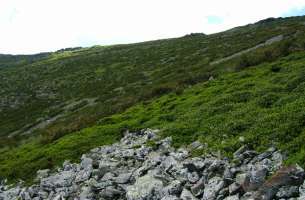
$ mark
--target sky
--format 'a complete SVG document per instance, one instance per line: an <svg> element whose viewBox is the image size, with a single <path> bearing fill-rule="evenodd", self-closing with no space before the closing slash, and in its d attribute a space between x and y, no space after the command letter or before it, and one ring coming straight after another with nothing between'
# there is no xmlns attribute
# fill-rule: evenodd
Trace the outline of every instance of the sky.
<svg viewBox="0 0 305 200"><path fill-rule="evenodd" d="M285 17L290 16L305 15L305 0L192 0L0 0L0 53L19 54L31 54L41 52L54 51L63 48L80 46L85 47L96 45L106 45L139 42L166 38L179 37L187 34L200 32L209 34L226 30L234 27L256 22L256 21L270 17Z"/></svg>

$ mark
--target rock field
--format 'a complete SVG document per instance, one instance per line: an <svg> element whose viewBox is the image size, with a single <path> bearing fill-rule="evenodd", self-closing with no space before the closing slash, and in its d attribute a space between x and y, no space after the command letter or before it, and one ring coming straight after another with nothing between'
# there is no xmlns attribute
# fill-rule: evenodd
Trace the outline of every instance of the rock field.
<svg viewBox="0 0 305 200"><path fill-rule="evenodd" d="M196 149L205 148L200 142L195 142L184 148L174 149L171 145L171 138L159 139L157 135L158 130L147 129L133 133L126 132L121 141L110 146L104 146L93 149L88 153L83 155L79 164L65 161L62 167L52 172L48 169L38 171L36 184L28 187L23 186L22 182L13 186L7 185L5 180L0 182L0 200L38 200L42 199L57 200L67 199L76 200L89 200L93 199L118 200L219 200L270 200L274 199L305 200L305 174L303 169L297 165L291 166L283 166L283 156L281 152L272 147L260 154L243 146L235 152L232 160L213 155L208 155L200 157L192 157L190 152Z"/></svg>

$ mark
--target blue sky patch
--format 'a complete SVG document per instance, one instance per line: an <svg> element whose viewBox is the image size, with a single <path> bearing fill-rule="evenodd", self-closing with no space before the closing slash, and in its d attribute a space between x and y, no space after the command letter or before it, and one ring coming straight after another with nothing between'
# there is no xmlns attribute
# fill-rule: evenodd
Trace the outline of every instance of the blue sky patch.
<svg viewBox="0 0 305 200"><path fill-rule="evenodd" d="M304 7L300 9L292 9L282 15L282 17L298 16L300 16L305 15L305 7Z"/></svg>
<svg viewBox="0 0 305 200"><path fill-rule="evenodd" d="M223 18L222 18L218 16L207 16L208 23L211 24L219 24L223 23Z"/></svg>

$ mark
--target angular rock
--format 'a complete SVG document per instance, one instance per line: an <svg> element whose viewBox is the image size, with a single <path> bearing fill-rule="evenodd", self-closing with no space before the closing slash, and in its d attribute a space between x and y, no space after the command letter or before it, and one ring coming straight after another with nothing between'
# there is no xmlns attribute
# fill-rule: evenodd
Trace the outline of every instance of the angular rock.
<svg viewBox="0 0 305 200"><path fill-rule="evenodd" d="M200 143L202 142L196 141L195 141L189 145L190 152L191 151L198 149L200 149L204 146Z"/></svg>
<svg viewBox="0 0 305 200"><path fill-rule="evenodd" d="M123 195L124 193L123 191L118 189L113 186L110 186L100 191L99 195L102 199L106 199L110 200L117 199Z"/></svg>
<svg viewBox="0 0 305 200"><path fill-rule="evenodd" d="M193 171L195 172L188 173L187 178L188 176L188 181L191 183L196 183L199 179L200 178L197 172Z"/></svg>
<svg viewBox="0 0 305 200"><path fill-rule="evenodd" d="M304 181L305 174L303 169L298 166L290 166L288 167L284 167L277 171L269 180L265 182L255 194L254 197L255 200L271 200L276 194L281 187L286 186L300 186Z"/></svg>
<svg viewBox="0 0 305 200"><path fill-rule="evenodd" d="M234 195L238 193L242 193L243 191L242 186L239 184L235 182L230 185L229 186L229 193L230 195Z"/></svg>
<svg viewBox="0 0 305 200"><path fill-rule="evenodd" d="M40 179L45 178L49 176L50 172L50 170L49 169L45 169L43 170L38 170L37 173L37 180L42 180Z"/></svg>
<svg viewBox="0 0 305 200"><path fill-rule="evenodd" d="M280 188L276 194L276 197L279 199L283 198L285 199L289 198L298 197L299 193L299 188L296 186L284 186Z"/></svg>
<svg viewBox="0 0 305 200"><path fill-rule="evenodd" d="M82 169L92 169L93 167L92 168L93 162L94 161L90 158L88 158L84 155L83 154L81 161L81 165Z"/></svg>
<svg viewBox="0 0 305 200"><path fill-rule="evenodd" d="M197 200L197 198L193 196L193 194L188 190L184 188L180 196L180 199L183 200Z"/></svg>
<svg viewBox="0 0 305 200"><path fill-rule="evenodd" d="M135 184L127 187L127 191L126 196L127 200L137 200L156 199L159 195L159 191L161 191L163 187L163 185L162 181L159 180L154 178L152 175L149 174L142 177L141 177L137 180L136 180Z"/></svg>
<svg viewBox="0 0 305 200"><path fill-rule="evenodd" d="M129 182L132 176L132 173L122 173L124 174L119 174L119 176L114 178L114 182L118 183L119 184L125 184Z"/></svg>
<svg viewBox="0 0 305 200"><path fill-rule="evenodd" d="M237 195L233 195L235 196L229 196L224 199L225 200L239 200L239 196Z"/></svg>
<svg viewBox="0 0 305 200"><path fill-rule="evenodd" d="M209 180L207 185L205 187L204 191L203 200L215 200L217 196L217 195L222 188L223 190L224 184L224 182L222 178L218 177L214 177Z"/></svg>
<svg viewBox="0 0 305 200"><path fill-rule="evenodd" d="M170 196L165 196L160 200L179 200L179 198L175 196L169 195Z"/></svg>
<svg viewBox="0 0 305 200"><path fill-rule="evenodd" d="M43 188L47 189L52 190L52 188L59 187L67 187L71 186L73 181L74 181L76 174L72 171L63 171L58 174L48 177L42 179L40 184L42 188Z"/></svg>
<svg viewBox="0 0 305 200"><path fill-rule="evenodd" d="M168 185L163 188L161 192L162 194L162 196L177 196L181 193L182 189L183 189L182 184L179 180L175 180L173 181Z"/></svg>
<svg viewBox="0 0 305 200"><path fill-rule="evenodd" d="M197 197L202 195L204 191L205 185L205 181L203 177L198 181L198 182L191 187L191 191L193 194L193 195Z"/></svg>

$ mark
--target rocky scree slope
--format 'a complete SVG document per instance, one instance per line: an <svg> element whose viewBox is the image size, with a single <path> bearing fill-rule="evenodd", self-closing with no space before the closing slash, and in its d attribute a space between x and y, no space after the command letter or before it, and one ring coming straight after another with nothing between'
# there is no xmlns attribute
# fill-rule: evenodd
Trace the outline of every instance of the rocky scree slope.
<svg viewBox="0 0 305 200"><path fill-rule="evenodd" d="M3 180L0 186L0 200L20 199L27 200L51 199L55 200L66 199L84 200L95 199L160 200L194 200L198 199L207 200L240 200L247 199L260 200L283 199L298 200L305 199L305 185L304 180L305 174L303 169L297 165L288 167L282 166L283 155L273 147L260 154L244 146L234 153L234 159L221 158L214 155L208 155L200 157L191 157L191 151L204 147L201 143L195 142L184 148L174 149L171 145L171 138L159 139L156 130L148 129L133 133L126 132L121 141L112 145L99 147L82 156L80 164L72 163L65 161L62 167L53 172L48 169L37 171L37 184L29 187L24 187L21 182L18 186L7 186Z"/></svg>

